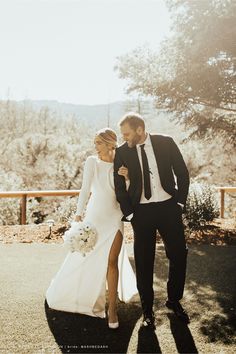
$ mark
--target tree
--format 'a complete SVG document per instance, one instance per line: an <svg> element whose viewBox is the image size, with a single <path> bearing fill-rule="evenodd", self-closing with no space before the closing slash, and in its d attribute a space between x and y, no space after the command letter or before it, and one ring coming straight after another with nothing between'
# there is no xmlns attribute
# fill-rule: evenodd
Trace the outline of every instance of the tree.
<svg viewBox="0 0 236 354"><path fill-rule="evenodd" d="M0 133L1 144L0 149L0 183L1 189L6 191L15 190L71 189L80 189L82 178L83 165L87 156L91 154L93 150L92 142L94 137L94 131L72 114L62 114L52 111L46 107L38 111L33 109L30 104L18 103L9 100L7 101L0 101L0 116L1 120ZM33 222L43 220L48 214L53 218L59 218L62 214L56 210L62 205L61 213L67 210L68 216L75 207L75 199L71 204L69 199L64 202L59 198L37 198L28 199L28 214L27 218ZM2 199L0 205L1 210L0 223L17 223L20 217L19 212L18 200Z"/></svg>
<svg viewBox="0 0 236 354"><path fill-rule="evenodd" d="M147 47L140 47L129 53L118 58L117 68L120 77L128 80L127 92L135 92L155 98L156 107L165 109L174 113L175 119L190 129L190 137L204 137L218 134L225 137L236 147L236 129L235 124L236 102L236 43L235 39L236 27L236 2L232 0L165 0L172 16L172 36L161 43L160 52L153 52Z"/></svg>

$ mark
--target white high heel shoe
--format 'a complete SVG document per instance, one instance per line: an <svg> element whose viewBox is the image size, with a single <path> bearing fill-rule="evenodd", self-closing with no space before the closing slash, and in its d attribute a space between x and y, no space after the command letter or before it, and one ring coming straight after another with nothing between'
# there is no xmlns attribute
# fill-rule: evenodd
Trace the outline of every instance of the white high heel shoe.
<svg viewBox="0 0 236 354"><path fill-rule="evenodd" d="M108 313L108 327L111 329L117 329L119 326L119 322L118 321L116 322L109 322L109 311Z"/></svg>

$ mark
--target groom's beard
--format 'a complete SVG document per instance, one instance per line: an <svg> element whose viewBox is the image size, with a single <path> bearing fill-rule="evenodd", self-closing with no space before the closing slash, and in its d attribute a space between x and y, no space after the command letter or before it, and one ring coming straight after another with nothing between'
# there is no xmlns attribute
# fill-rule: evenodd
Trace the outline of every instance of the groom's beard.
<svg viewBox="0 0 236 354"><path fill-rule="evenodd" d="M131 148L137 145L138 144L139 144L141 137L137 134L135 134L135 135L131 141L127 142L128 146Z"/></svg>

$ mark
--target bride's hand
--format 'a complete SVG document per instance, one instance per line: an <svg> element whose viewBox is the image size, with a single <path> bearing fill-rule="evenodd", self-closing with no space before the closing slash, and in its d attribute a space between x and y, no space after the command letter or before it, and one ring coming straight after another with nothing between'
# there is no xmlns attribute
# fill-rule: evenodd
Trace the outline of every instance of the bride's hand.
<svg viewBox="0 0 236 354"><path fill-rule="evenodd" d="M126 180L129 180L128 168L122 165L119 169L118 172L119 175L124 176Z"/></svg>
<svg viewBox="0 0 236 354"><path fill-rule="evenodd" d="M75 221L77 222L81 222L82 220L81 216L79 215L75 215Z"/></svg>

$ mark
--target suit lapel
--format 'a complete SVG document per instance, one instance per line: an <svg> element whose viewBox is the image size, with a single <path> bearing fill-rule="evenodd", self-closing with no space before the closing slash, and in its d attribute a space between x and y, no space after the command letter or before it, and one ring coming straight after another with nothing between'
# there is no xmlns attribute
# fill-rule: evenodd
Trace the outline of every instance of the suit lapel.
<svg viewBox="0 0 236 354"><path fill-rule="evenodd" d="M163 164L162 153L160 144L158 144L157 138L150 134L150 137L154 153L158 169L159 172L159 176L161 173Z"/></svg>
<svg viewBox="0 0 236 354"><path fill-rule="evenodd" d="M139 175L141 179L142 177L142 172L140 162L139 160L136 146L135 146L131 148L128 147L130 163L132 164L134 170L137 174L137 178Z"/></svg>

